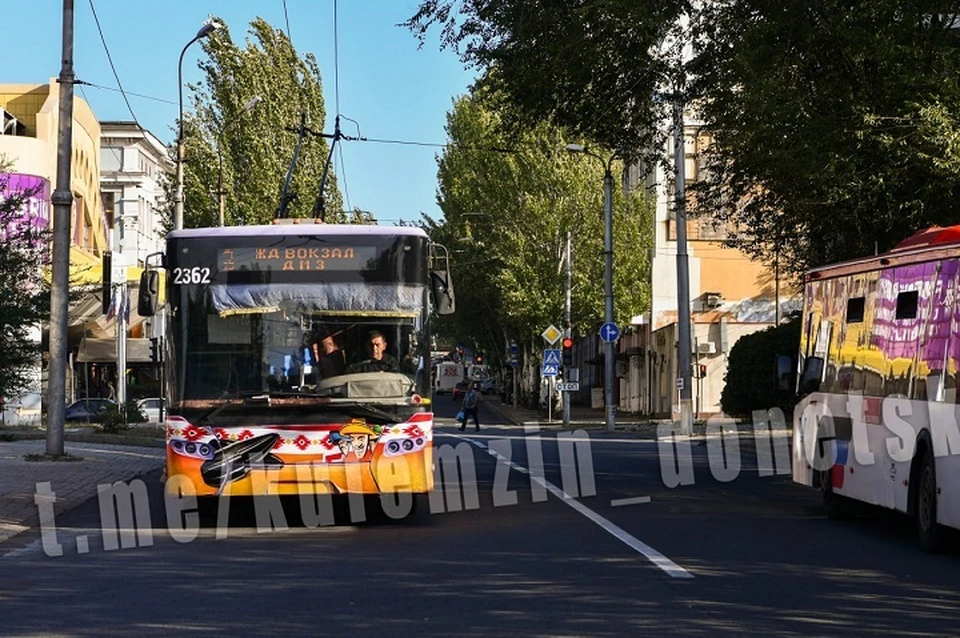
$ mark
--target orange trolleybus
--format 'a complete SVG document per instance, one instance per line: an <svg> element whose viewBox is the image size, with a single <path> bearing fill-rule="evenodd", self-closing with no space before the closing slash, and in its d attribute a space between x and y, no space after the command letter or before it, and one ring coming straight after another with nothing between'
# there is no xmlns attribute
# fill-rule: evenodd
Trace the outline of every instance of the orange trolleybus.
<svg viewBox="0 0 960 638"><path fill-rule="evenodd" d="M430 316L451 313L454 307L447 252L418 228L302 223L285 224L177 230L169 233L161 263L166 276L162 362L165 407L167 492L192 491L197 497L408 492L425 493L433 488L432 453L433 415L430 404ZM146 317L158 312L160 267L145 270L140 285L139 311Z"/></svg>

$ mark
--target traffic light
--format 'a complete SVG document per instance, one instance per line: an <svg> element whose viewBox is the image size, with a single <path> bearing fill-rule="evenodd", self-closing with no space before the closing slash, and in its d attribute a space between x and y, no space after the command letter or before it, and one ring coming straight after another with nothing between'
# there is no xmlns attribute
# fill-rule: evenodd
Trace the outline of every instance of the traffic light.
<svg viewBox="0 0 960 638"><path fill-rule="evenodd" d="M160 361L159 338L155 337L150 338L151 345L151 349L150 356L152 362L156 363Z"/></svg>
<svg viewBox="0 0 960 638"><path fill-rule="evenodd" d="M698 378L702 378L700 379L706 378L707 374L707 366L704 364L700 364L698 367Z"/></svg>
<svg viewBox="0 0 960 638"><path fill-rule="evenodd" d="M563 366L573 366L573 339L569 337L564 337L561 343L562 347L562 362Z"/></svg>

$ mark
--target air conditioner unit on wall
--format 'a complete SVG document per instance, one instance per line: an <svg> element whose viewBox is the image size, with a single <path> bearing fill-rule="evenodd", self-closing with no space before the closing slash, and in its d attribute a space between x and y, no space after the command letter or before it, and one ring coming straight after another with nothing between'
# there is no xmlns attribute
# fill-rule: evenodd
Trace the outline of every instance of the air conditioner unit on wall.
<svg viewBox="0 0 960 638"><path fill-rule="evenodd" d="M720 306L722 302L722 296L718 294L707 294L704 298L704 308L716 308Z"/></svg>
<svg viewBox="0 0 960 638"><path fill-rule="evenodd" d="M715 342L709 341L711 342L701 342L697 344L697 354L716 354L717 351Z"/></svg>

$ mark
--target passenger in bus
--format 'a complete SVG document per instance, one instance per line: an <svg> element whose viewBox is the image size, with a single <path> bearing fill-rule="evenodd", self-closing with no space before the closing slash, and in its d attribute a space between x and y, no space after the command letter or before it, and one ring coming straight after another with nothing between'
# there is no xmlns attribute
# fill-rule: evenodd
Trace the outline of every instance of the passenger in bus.
<svg viewBox="0 0 960 638"><path fill-rule="evenodd" d="M374 330L369 334L367 346L368 348L368 358L363 359L351 364L347 370L348 373L359 372L374 372L378 371L393 372L399 372L399 365L396 358L391 355L387 352L388 345L385 336L379 330Z"/></svg>
<svg viewBox="0 0 960 638"><path fill-rule="evenodd" d="M313 344L313 349L314 359L317 363L320 378L328 378L344 374L346 367L346 359L344 351L340 348L336 341L337 333L330 330L321 332L322 338Z"/></svg>

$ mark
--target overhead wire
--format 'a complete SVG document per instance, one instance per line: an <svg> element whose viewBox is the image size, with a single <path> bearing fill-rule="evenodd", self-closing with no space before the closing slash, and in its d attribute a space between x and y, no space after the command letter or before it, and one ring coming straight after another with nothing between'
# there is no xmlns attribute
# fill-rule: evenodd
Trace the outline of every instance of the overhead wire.
<svg viewBox="0 0 960 638"><path fill-rule="evenodd" d="M283 0L283 8L286 28L287 38L292 44L292 37L291 35L289 19L286 0Z"/></svg>
<svg viewBox="0 0 960 638"><path fill-rule="evenodd" d="M108 62L126 106L137 127L144 135L146 134L139 122L135 114L121 82L108 47L106 41L94 4L94 0L89 0L89 4L99 35L100 39L105 51Z"/></svg>

